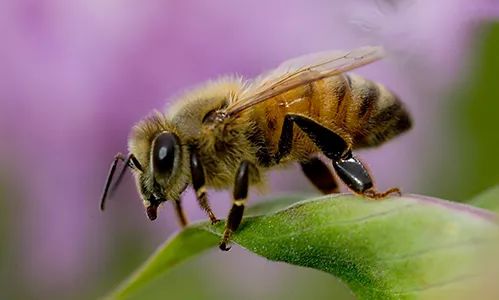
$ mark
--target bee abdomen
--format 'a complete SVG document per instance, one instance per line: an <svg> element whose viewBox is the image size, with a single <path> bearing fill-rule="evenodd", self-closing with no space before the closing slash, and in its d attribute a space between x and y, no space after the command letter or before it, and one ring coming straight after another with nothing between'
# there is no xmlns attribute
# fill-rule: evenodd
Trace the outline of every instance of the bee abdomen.
<svg viewBox="0 0 499 300"><path fill-rule="evenodd" d="M349 75L351 77L349 81L351 86L353 105L350 112L351 118L357 118L357 123L359 126L354 137L354 148L376 146L408 130L411 126L411 119L407 111L402 103L394 93L390 91L382 85L354 75Z"/></svg>

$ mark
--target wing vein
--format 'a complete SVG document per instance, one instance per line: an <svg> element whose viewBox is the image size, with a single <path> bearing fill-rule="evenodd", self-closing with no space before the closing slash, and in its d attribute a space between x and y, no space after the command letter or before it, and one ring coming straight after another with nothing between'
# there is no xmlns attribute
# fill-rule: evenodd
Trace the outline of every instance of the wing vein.
<svg viewBox="0 0 499 300"><path fill-rule="evenodd" d="M226 116L234 116L247 109L255 105L263 102L303 85L352 70L370 63L382 58L384 50L380 47L364 47L349 51L337 52L326 52L313 54L300 57L286 61L277 68L255 79L245 88L241 94L236 96L226 109Z"/></svg>

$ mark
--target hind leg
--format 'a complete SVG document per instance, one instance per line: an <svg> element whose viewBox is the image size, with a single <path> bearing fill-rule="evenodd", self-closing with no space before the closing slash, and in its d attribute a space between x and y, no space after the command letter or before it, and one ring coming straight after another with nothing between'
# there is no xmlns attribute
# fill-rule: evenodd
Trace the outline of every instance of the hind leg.
<svg viewBox="0 0 499 300"><path fill-rule="evenodd" d="M277 161L281 158L283 154L286 155L289 151L293 134L293 123L302 129L307 135L328 158L332 160L334 169L342 181L354 192L372 198L377 199L385 197L393 193L401 194L399 188L392 188L385 192L378 192L374 189L371 177L367 169L352 153L349 146L346 141L333 131L314 120L308 117L296 114L288 114L285 118L277 157Z"/></svg>
<svg viewBox="0 0 499 300"><path fill-rule="evenodd" d="M336 172L341 179L350 189L359 194L375 199L380 199L392 194L402 194L398 188L392 188L382 192L377 192L374 188L372 180L370 175L366 168L361 161L354 157L350 150L345 155L345 156L337 160L333 160L333 165Z"/></svg>

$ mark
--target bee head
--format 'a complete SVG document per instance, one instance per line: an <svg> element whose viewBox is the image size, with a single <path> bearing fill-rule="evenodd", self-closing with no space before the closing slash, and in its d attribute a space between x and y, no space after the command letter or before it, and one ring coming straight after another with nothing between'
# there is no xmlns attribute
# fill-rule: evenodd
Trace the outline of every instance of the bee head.
<svg viewBox="0 0 499 300"><path fill-rule="evenodd" d="M128 144L128 150L140 163L142 168L134 173L138 190L140 194L148 216L151 220L155 219L158 207L167 200L179 200L181 195L190 179L189 164L189 152L187 146L182 142L185 138L172 121L160 112L155 112L142 120L134 126L129 137Z"/></svg>

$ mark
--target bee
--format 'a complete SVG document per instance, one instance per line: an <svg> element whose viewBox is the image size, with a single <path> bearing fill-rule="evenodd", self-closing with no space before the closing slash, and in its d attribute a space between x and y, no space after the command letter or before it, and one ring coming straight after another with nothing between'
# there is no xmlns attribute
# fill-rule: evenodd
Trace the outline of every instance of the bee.
<svg viewBox="0 0 499 300"><path fill-rule="evenodd" d="M111 165L101 200L102 210L107 196L115 190L127 168L131 168L148 217L152 220L156 219L158 206L169 200L173 202L180 223L183 227L188 223L181 206L181 194L192 184L198 202L213 224L218 221L208 202L207 189L231 189L233 200L220 245L221 250L228 250L231 237L241 222L250 186L264 186L267 171L294 163L299 163L305 175L321 192L326 194L338 192L338 185L330 168L317 156L322 154L332 166L338 177L351 191L369 198L379 199L393 193L401 193L397 187L378 193L366 167L352 152L357 149L377 146L409 129L411 125L411 118L398 97L382 85L347 72L375 61L383 57L383 49L379 47L364 47L349 51L324 52L288 60L274 70L247 81L237 77L224 77L187 92L166 112L156 111L136 124L131 131L128 143L128 156L117 154ZM118 161L125 161L115 185L111 185Z"/></svg>

